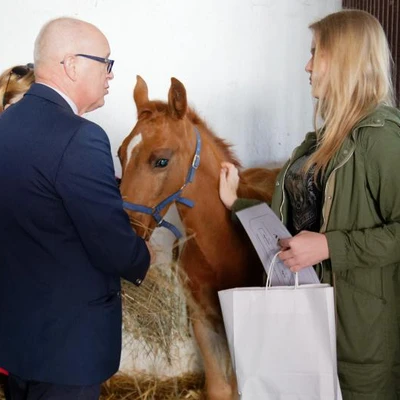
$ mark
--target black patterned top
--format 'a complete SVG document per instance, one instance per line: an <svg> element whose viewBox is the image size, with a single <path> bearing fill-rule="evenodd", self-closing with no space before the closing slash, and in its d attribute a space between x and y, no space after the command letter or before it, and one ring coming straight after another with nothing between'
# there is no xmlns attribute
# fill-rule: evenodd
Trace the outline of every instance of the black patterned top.
<svg viewBox="0 0 400 400"><path fill-rule="evenodd" d="M288 169L285 179L285 187L288 195L290 206L290 215L288 228L293 236L303 230L318 232L320 228L321 206L322 194L314 177L314 167L310 168L307 172L303 172L303 167L313 152L309 152L295 161Z"/></svg>

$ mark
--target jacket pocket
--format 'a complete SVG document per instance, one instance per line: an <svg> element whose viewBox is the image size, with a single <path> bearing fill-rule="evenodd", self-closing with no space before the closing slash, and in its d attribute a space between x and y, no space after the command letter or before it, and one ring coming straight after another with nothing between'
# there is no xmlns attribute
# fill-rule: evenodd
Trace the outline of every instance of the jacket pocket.
<svg viewBox="0 0 400 400"><path fill-rule="evenodd" d="M346 363L367 364L375 364L384 362L386 354L387 309L385 300L377 296L338 277L336 284L337 318L337 333L338 341L337 346L338 360Z"/></svg>

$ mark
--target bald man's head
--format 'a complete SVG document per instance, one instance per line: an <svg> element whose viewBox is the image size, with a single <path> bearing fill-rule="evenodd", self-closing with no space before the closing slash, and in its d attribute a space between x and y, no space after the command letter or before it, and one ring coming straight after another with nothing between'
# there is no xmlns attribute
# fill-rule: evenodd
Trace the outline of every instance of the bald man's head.
<svg viewBox="0 0 400 400"><path fill-rule="evenodd" d="M35 42L34 55L34 60L35 66L39 69L44 64L51 62L58 62L62 60L66 54L71 54L91 52L93 39L99 36L106 39L100 30L92 24L73 18L58 18L47 23L41 30Z"/></svg>
<svg viewBox="0 0 400 400"><path fill-rule="evenodd" d="M67 95L77 105L79 115L104 105L104 96L108 94L109 82L113 77L111 70L113 61L109 61L110 49L108 41L102 32L92 24L73 18L58 18L47 23L41 30L35 42L34 58L35 66L35 78L38 83L43 83L56 89Z"/></svg>

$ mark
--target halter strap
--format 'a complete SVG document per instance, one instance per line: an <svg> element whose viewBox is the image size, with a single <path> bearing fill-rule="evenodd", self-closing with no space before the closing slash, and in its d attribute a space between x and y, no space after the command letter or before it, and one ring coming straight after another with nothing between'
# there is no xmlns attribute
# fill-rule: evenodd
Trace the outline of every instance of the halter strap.
<svg viewBox="0 0 400 400"><path fill-rule="evenodd" d="M193 208L195 203L192 200L182 197L181 194L186 185L192 182L196 171L200 164L201 141L201 137L198 129L194 126L194 130L196 134L196 144L195 153L185 181L180 189L172 194L152 208L147 206L142 205L125 201L123 203L123 207L133 211L151 215L159 227L165 227L173 233L177 239L181 239L182 234L176 226L164 220L160 213L168 204L175 202L180 203L188 207Z"/></svg>

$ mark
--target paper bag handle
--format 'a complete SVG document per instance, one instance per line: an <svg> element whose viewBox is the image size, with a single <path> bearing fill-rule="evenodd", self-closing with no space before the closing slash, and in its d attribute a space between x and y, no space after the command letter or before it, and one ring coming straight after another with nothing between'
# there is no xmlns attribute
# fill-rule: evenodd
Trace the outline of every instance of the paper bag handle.
<svg viewBox="0 0 400 400"><path fill-rule="evenodd" d="M271 261L268 269L266 285L266 289L270 288L272 284L272 274L274 270L274 266L276 259L281 252L282 251L278 251L273 257ZM296 271L295 276L295 289L299 288L298 274Z"/></svg>

